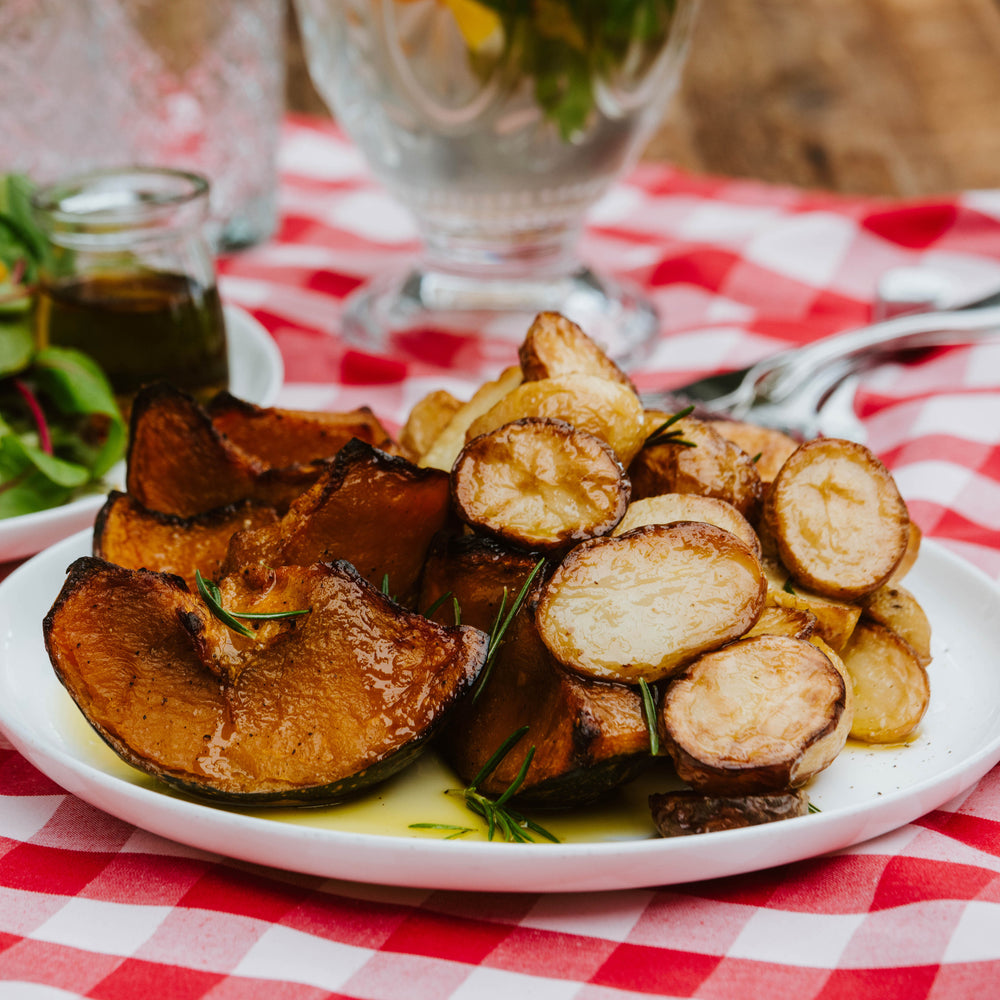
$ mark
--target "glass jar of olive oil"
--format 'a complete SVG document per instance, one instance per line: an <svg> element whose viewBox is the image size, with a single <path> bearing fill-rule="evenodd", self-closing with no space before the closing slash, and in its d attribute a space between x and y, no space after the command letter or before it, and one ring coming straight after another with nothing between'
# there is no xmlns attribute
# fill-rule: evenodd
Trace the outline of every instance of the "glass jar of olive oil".
<svg viewBox="0 0 1000 1000"><path fill-rule="evenodd" d="M125 413L141 385L164 380L204 401L228 385L228 355L223 312L216 285L214 261L203 231L208 212L209 183L199 175L171 169L134 167L88 173L41 189L33 197L34 214L50 241L43 254L37 303L37 336L41 347L49 344L76 348L90 355L105 369Z"/></svg>

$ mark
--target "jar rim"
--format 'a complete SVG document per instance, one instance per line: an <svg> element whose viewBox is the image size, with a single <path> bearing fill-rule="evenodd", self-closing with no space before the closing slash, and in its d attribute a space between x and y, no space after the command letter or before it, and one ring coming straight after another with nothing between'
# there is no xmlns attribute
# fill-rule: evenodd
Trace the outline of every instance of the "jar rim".
<svg viewBox="0 0 1000 1000"><path fill-rule="evenodd" d="M202 174L174 168L134 165L88 171L56 181L37 190L31 199L33 209L52 231L112 231L172 228L199 225L204 221L208 210L209 181Z"/></svg>

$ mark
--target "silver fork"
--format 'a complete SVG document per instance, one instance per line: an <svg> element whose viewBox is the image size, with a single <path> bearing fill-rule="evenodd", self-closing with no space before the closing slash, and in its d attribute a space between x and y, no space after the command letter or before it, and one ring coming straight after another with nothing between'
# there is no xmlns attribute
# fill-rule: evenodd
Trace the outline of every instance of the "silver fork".
<svg viewBox="0 0 1000 1000"><path fill-rule="evenodd" d="M697 413L743 419L808 437L821 433L864 441L864 429L854 414L853 401L859 373L912 351L945 345L965 344L1000 334L1000 291L949 310L905 315L834 335L804 346L784 351L744 369L713 375L679 387L641 395L645 407L675 411L693 403Z"/></svg>

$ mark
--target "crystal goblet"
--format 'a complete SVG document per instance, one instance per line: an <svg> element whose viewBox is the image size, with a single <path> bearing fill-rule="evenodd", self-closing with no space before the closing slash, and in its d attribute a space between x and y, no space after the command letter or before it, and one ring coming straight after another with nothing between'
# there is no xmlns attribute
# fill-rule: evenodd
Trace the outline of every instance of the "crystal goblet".
<svg viewBox="0 0 1000 1000"><path fill-rule="evenodd" d="M520 338L535 312L557 309L577 322L617 359L627 363L658 330L656 311L641 293L587 267L578 258L578 243L588 209L637 158L676 87L699 0L296 0L308 67L314 82L344 130L361 150L377 179L412 213L425 250L405 273L377 276L347 300L342 320L344 338L375 352L410 353L421 335L474 331L485 336Z"/></svg>

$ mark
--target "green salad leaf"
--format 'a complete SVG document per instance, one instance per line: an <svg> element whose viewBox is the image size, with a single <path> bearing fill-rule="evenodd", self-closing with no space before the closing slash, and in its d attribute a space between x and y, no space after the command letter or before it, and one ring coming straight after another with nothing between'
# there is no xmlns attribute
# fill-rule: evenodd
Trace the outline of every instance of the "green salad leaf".
<svg viewBox="0 0 1000 1000"><path fill-rule="evenodd" d="M30 204L31 182L21 175L0 176L0 518L18 516L61 505L84 490L99 488L99 481L125 453L126 427L107 378L94 360L77 350L55 347L36 349L34 323L35 299L39 270L46 258L46 239L33 221Z"/></svg>

